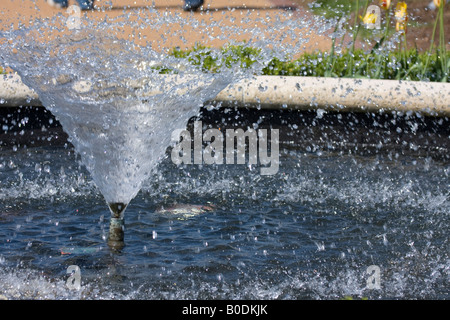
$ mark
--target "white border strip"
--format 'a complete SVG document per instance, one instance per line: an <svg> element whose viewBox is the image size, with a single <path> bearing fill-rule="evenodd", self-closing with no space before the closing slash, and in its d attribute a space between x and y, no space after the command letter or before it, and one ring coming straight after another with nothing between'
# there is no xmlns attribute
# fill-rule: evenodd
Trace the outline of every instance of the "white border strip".
<svg viewBox="0 0 450 320"><path fill-rule="evenodd" d="M260 76L251 80L247 80L225 89L217 96L216 101L236 101L248 106L255 106L263 108L290 109L299 109L304 110L321 108L326 110L375 112L392 110L420 112L432 115L450 115L450 83L423 82L407 81L335 78Z"/></svg>
<svg viewBox="0 0 450 320"><path fill-rule="evenodd" d="M386 80L334 78L279 76L260 76L228 86L213 101L248 107L270 109L296 109L300 110L319 109L341 111L350 111L373 112L394 110L406 112L418 112L431 115L450 116L450 83ZM22 83L19 76L14 74L0 76L0 107L37 106L42 106L36 93ZM158 92L149 92L150 95Z"/></svg>

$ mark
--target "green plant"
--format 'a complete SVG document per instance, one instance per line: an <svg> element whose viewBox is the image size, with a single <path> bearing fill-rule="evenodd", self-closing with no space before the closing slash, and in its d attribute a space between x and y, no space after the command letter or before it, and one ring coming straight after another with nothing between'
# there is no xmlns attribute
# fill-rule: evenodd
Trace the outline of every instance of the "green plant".
<svg viewBox="0 0 450 320"><path fill-rule="evenodd" d="M317 14L321 10L325 12L329 11L331 15L341 17L336 26L333 35L330 53L326 55L328 64L324 76L367 77L379 79L418 80L424 80L448 82L449 76L450 61L447 54L444 32L444 12L445 0L434 0L435 4L439 9L434 25L428 55L419 57L417 50L408 50L406 36L408 20L407 5L406 1L397 1L395 9L396 27L394 31L399 38L398 47L394 55L385 43L396 43L390 40L391 0L379 0L379 6L385 10L385 19L383 34L366 57L362 60L356 56L355 46L356 40L361 32L361 25L357 19L358 16L368 26L382 17L368 13L363 17L359 15L360 8L367 12L369 1L362 5L360 0L351 0L346 3L339 1L316 0L312 10ZM337 51L335 34L343 18L353 12L355 16L351 26L346 27L351 31L352 40L349 47L345 54L346 58L346 72L342 74L338 65L341 59L335 56ZM436 50L436 55L432 54L437 25L439 28L439 44ZM363 33L364 38L369 37L371 33ZM438 67L435 63L442 64ZM375 74L371 68L375 68ZM396 70L391 69L394 65ZM434 59L437 55L438 60Z"/></svg>
<svg viewBox="0 0 450 320"><path fill-rule="evenodd" d="M314 14L319 15L327 19L336 18L340 18L351 13L360 9L361 8L360 3L356 0L317 0L311 5L311 9Z"/></svg>
<svg viewBox="0 0 450 320"><path fill-rule="evenodd" d="M218 67L217 62L217 57L215 57L211 48L205 46L197 45L191 49L187 50L182 50L178 48L173 49L169 54L176 58L187 59L190 64L194 66L200 67L204 71L209 71L216 72Z"/></svg>
<svg viewBox="0 0 450 320"><path fill-rule="evenodd" d="M391 1L389 0L387 1L380 1L380 5L385 12L384 34L380 40L374 47L371 52L373 52L379 48L383 50L381 52L386 51L385 40L388 38L390 30L391 8ZM387 67L386 63L386 59L383 59L384 63L380 63L384 55L382 54L378 54L378 65L375 77L378 78L380 77L380 73L382 68L384 69L384 73L386 73L386 69Z"/></svg>
<svg viewBox="0 0 450 320"><path fill-rule="evenodd" d="M199 67L202 71L215 73L220 71L222 67L230 68L234 66L246 69L250 67L258 60L261 50L259 49L242 45L229 45L222 48L217 53L214 49L204 46L197 45L191 49L186 50L182 50L178 48L173 49L169 54L175 58L186 59L191 65ZM165 72L168 72L171 68L163 67L158 67Z"/></svg>
<svg viewBox="0 0 450 320"><path fill-rule="evenodd" d="M425 53L421 53L416 49L389 52L384 55L380 56L372 52L366 53L362 49L357 49L353 53L347 52L334 57L333 69L330 72L329 65L329 54L320 52L304 54L299 59L292 61L282 61L278 59L271 60L268 65L261 72L266 75L303 76L312 76L323 77L327 76L338 77L348 77L347 63L351 53L354 64L354 70L351 76L353 78L390 79L418 81L422 79L421 74L427 59L429 60L425 73L426 77L432 81L441 81L442 77L446 72L442 67L439 55L436 53L429 56ZM383 66L383 73L378 72L380 64ZM447 59L450 59L450 54L447 53Z"/></svg>
<svg viewBox="0 0 450 320"><path fill-rule="evenodd" d="M347 76L351 76L353 73L354 56L353 54L355 49L355 45L360 29L360 23L358 23L358 17L360 17L359 13L360 3L359 5L359 0L356 0L355 13L354 23L353 28L352 42L349 57L348 63ZM368 6L369 2L370 1L366 0L366 4L365 4L363 12L366 11Z"/></svg>
<svg viewBox="0 0 450 320"><path fill-rule="evenodd" d="M236 67L249 70L257 61L265 66L258 72L263 75L334 77L366 78L375 79L395 79L419 81L425 77L431 81L441 81L449 72L450 64L442 65L442 56L439 52L431 53L420 53L417 49L389 51L378 54L373 50L365 53L362 49L356 49L352 52L348 51L339 54L325 52L305 53L295 60L273 58L265 62L260 49L242 45L232 45L217 49L197 46L188 50L173 49L170 54L176 58L185 59L194 66L198 67L204 72L221 72L222 68L231 68ZM165 66L154 67L161 73L177 72L172 68ZM349 75L348 68L348 63L350 56L353 61L353 72ZM450 61L450 51L446 55L446 59ZM446 81L450 81L447 76Z"/></svg>
<svg viewBox="0 0 450 320"><path fill-rule="evenodd" d="M428 68L429 58L431 56L434 45L434 41L437 27L439 21L439 45L437 49L436 48L436 52L440 57L440 61L442 69L444 73L441 80L442 82L446 82L449 77L449 72L448 70L450 66L450 62L447 57L446 50L446 46L444 32L444 8L446 4L446 0L440 1L442 0L435 0L435 5L439 8L438 13L436 17L432 33L430 47L428 51L428 56L426 62L422 71L422 78L426 78L425 74Z"/></svg>

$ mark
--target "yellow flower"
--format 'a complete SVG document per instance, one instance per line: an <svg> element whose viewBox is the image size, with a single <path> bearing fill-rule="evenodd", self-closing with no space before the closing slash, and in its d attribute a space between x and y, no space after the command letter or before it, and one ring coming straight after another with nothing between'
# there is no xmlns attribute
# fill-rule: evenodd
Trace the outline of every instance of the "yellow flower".
<svg viewBox="0 0 450 320"><path fill-rule="evenodd" d="M407 4L404 2L401 2L397 3L395 11L395 16L398 22L403 23L405 23L407 20Z"/></svg>
<svg viewBox="0 0 450 320"><path fill-rule="evenodd" d="M439 8L441 5L442 3L443 5L444 1L438 0L433 0L434 3L437 8Z"/></svg>
<svg viewBox="0 0 450 320"><path fill-rule="evenodd" d="M360 18L366 26L367 25L375 25L378 16L376 14L367 12L365 16L364 17L360 16Z"/></svg>
<svg viewBox="0 0 450 320"><path fill-rule="evenodd" d="M406 33L407 31L406 23L398 22L396 24L396 31L399 32L404 33L402 32Z"/></svg>
<svg viewBox="0 0 450 320"><path fill-rule="evenodd" d="M389 9L391 4L391 0L381 0L379 1L381 8L382 8L386 10L388 10Z"/></svg>

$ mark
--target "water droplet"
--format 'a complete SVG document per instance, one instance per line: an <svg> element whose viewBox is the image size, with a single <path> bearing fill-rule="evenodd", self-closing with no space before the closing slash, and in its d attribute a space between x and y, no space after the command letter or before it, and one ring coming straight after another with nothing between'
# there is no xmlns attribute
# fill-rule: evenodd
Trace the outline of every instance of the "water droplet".
<svg viewBox="0 0 450 320"><path fill-rule="evenodd" d="M323 118L323 116L326 112L326 111L322 109L318 109L316 110L317 116L318 120L319 119Z"/></svg>
<svg viewBox="0 0 450 320"><path fill-rule="evenodd" d="M383 234L383 243L386 247L388 244L388 242L386 234Z"/></svg>

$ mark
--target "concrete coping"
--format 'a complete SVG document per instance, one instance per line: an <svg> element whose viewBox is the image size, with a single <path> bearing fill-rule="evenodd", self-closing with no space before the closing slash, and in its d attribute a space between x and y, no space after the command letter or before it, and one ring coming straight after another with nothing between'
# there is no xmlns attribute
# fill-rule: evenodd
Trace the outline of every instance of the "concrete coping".
<svg viewBox="0 0 450 320"><path fill-rule="evenodd" d="M22 83L20 76L16 74L5 74L0 76L0 107L8 107L31 106L42 106L38 96L35 91L31 89Z"/></svg>
<svg viewBox="0 0 450 320"><path fill-rule="evenodd" d="M258 76L229 85L216 96L213 102L240 107L275 109L314 110L318 109L338 111L380 112L394 110L404 112L417 112L434 116L450 116L450 83L386 80L310 77L282 76ZM37 106L42 106L38 96L33 90L24 85L17 74L0 75L0 107ZM152 90L146 95L153 95L162 92L159 90ZM86 84L81 87L85 88Z"/></svg>

